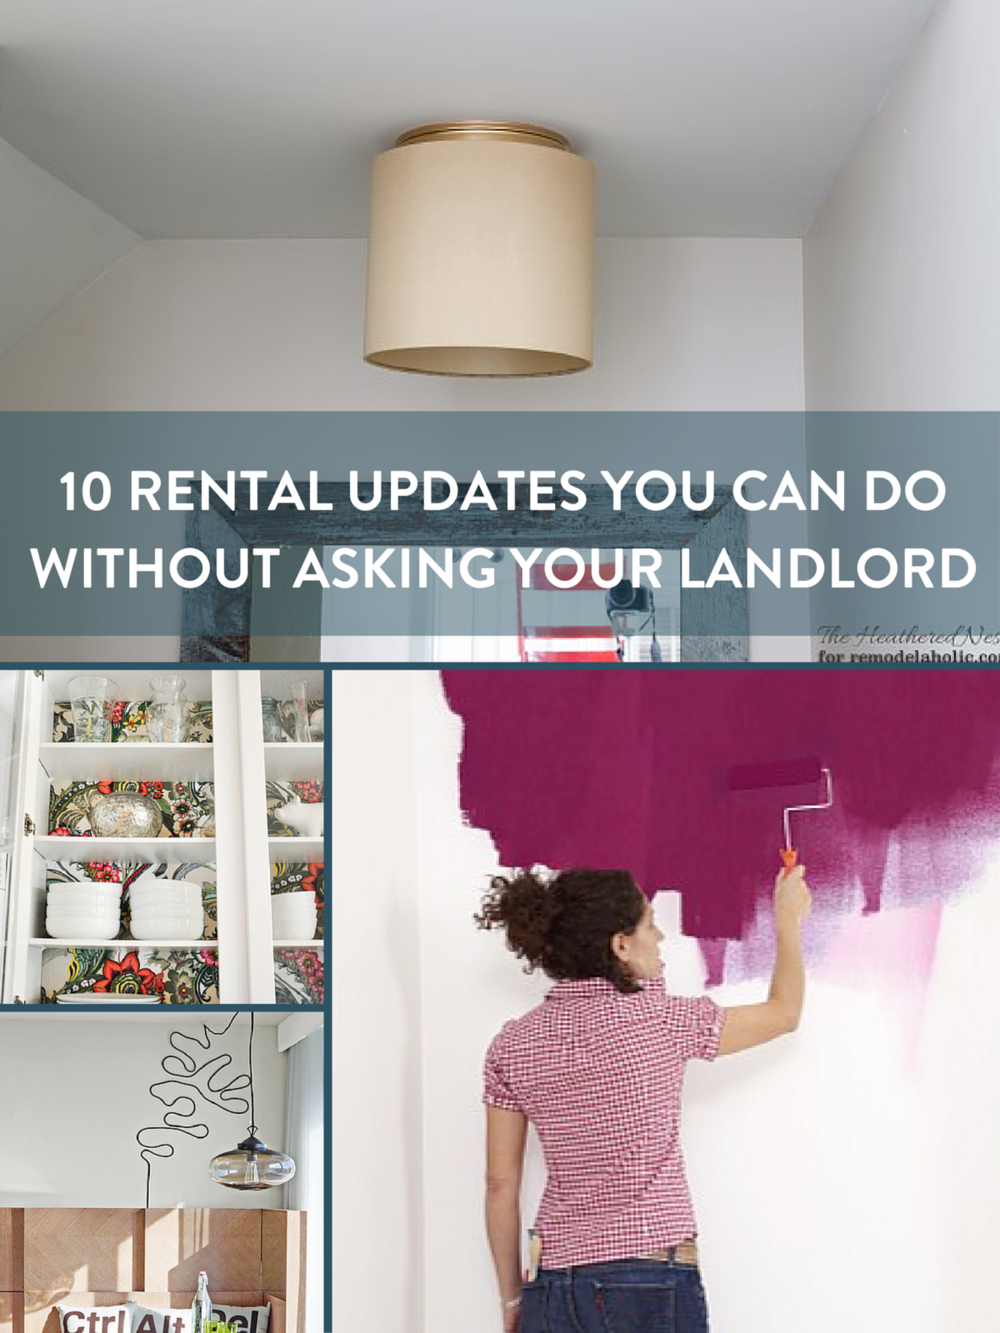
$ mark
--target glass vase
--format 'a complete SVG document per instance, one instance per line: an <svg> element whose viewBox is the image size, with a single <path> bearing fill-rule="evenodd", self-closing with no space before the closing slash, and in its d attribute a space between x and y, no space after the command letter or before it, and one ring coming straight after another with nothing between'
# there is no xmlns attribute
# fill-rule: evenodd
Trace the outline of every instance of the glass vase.
<svg viewBox="0 0 1000 1333"><path fill-rule="evenodd" d="M73 716L74 742L104 743L112 740L110 716L117 685L111 678L95 675L84 675L73 678L69 683Z"/></svg>
<svg viewBox="0 0 1000 1333"><path fill-rule="evenodd" d="M264 742L280 742L286 740L278 710L276 698L264 695L261 699L263 737Z"/></svg>
<svg viewBox="0 0 1000 1333"><path fill-rule="evenodd" d="M178 743L187 740L190 727L190 717L187 699L184 693L185 680L177 676L158 676L149 681L153 696L146 709L146 727L148 740L158 743Z"/></svg>

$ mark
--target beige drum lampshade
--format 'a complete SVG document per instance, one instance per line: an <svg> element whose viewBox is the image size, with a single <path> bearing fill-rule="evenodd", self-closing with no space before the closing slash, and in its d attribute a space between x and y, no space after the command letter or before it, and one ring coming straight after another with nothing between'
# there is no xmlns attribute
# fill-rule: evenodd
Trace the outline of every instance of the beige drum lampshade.
<svg viewBox="0 0 1000 1333"><path fill-rule="evenodd" d="M592 361L594 172L589 162L573 153L562 135L533 126L491 121L423 126L400 136L395 147L374 159L372 177L364 357L369 363L400 370L464 376L529 376L569 373L589 367Z"/></svg>

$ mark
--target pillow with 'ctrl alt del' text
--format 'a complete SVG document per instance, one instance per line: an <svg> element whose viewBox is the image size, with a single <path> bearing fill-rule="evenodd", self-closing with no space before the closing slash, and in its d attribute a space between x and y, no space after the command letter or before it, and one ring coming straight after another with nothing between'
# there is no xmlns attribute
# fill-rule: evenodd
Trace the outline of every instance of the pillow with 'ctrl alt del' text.
<svg viewBox="0 0 1000 1333"><path fill-rule="evenodd" d="M134 1302L128 1302L132 1318L130 1333L192 1333L192 1309L188 1307L183 1309L155 1309L141 1306Z"/></svg>
<svg viewBox="0 0 1000 1333"><path fill-rule="evenodd" d="M238 1333L267 1333L271 1308L270 1304L252 1307L220 1306L213 1303L213 1313L212 1317L235 1327ZM136 1333L135 1327L131 1333Z"/></svg>
<svg viewBox="0 0 1000 1333"><path fill-rule="evenodd" d="M130 1333L131 1325L128 1305L84 1308L78 1305L68 1304L56 1304L61 1333Z"/></svg>

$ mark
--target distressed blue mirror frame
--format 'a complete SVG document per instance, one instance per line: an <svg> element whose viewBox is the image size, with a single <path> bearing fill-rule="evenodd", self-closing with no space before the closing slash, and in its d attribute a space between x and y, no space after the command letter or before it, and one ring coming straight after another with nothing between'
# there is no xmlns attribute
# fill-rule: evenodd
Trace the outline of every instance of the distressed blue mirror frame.
<svg viewBox="0 0 1000 1333"><path fill-rule="evenodd" d="M278 483L260 483L257 510L249 510L249 483L238 484L235 512L213 495L211 509L190 513L185 544L204 551L225 550L229 569L236 567L240 548L266 547L291 548L350 546L518 546L689 549L691 579L706 579L724 547L738 569L744 564L747 544L746 513L735 503L731 488L716 485L712 503L700 511L679 504L654 512L623 496L621 510L615 510L607 486L583 485L587 505L575 512L530 510L528 485L515 486L515 509L507 511L506 484L496 481L490 488L498 507L496 511L425 510L418 494L401 498L388 526L384 512L358 510L351 502L347 481L318 482L316 497L330 509L304 512L266 511ZM238 663L252 660L253 586L228 589L213 582L185 592L183 600L181 661ZM681 588L681 660L687 662L747 661L749 621L747 591L723 583L710 590ZM315 592L315 633L308 640L296 639L295 660L319 660L320 596ZM692 501L704 501L705 488L692 487ZM210 636L201 632L206 624L214 628ZM299 489L306 495L310 487L303 481Z"/></svg>

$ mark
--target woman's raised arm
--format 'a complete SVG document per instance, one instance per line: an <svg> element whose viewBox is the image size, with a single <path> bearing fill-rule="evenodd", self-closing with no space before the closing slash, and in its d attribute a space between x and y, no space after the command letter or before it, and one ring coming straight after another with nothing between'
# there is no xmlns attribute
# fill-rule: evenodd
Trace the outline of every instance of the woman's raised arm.
<svg viewBox="0 0 1000 1333"><path fill-rule="evenodd" d="M763 1003L732 1007L726 1010L719 1048L719 1055L730 1054L771 1040L797 1028L803 1005L805 982L801 943L801 926L810 909L811 898L802 866L780 872L775 882L774 903L776 951L768 997Z"/></svg>

